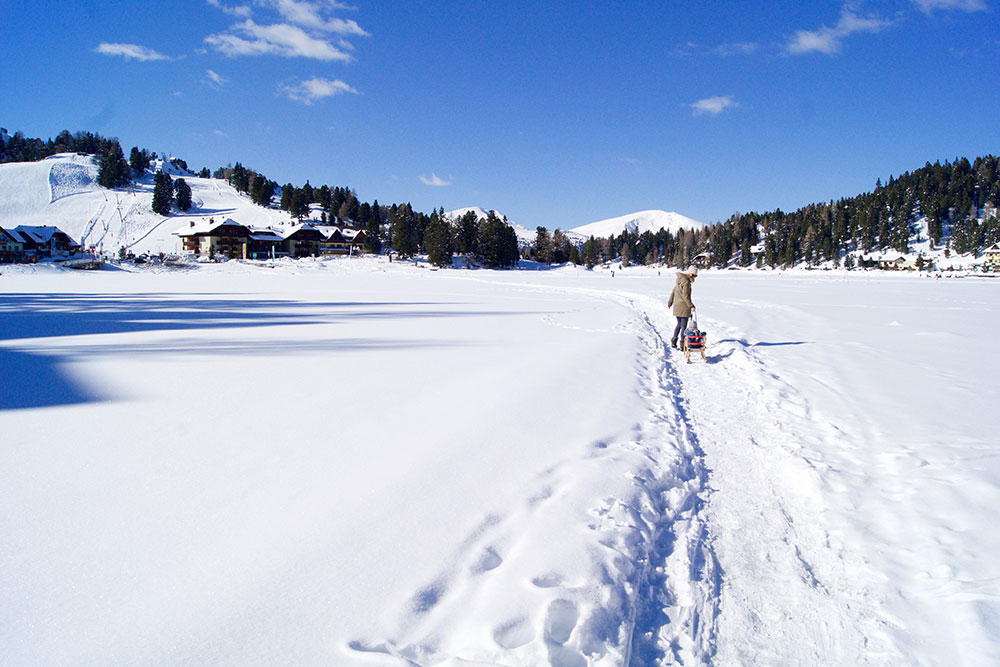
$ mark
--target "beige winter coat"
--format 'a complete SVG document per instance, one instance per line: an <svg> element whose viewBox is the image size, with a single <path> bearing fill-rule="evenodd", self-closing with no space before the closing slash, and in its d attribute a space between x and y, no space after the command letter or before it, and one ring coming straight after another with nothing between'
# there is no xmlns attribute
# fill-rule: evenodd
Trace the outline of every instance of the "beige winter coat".
<svg viewBox="0 0 1000 667"><path fill-rule="evenodd" d="M690 317L695 307L691 299L692 277L683 273L678 273L676 284L668 301L668 306L672 306L674 317Z"/></svg>

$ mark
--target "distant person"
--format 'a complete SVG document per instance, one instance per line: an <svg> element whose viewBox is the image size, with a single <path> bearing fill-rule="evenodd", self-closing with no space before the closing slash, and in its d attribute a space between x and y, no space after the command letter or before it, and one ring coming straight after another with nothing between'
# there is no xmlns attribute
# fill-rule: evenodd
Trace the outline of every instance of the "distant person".
<svg viewBox="0 0 1000 667"><path fill-rule="evenodd" d="M691 265L684 271L678 273L676 283L668 301L668 306L672 306L673 314L677 319L677 323L671 339L671 348L678 349L678 338L684 331L692 314L696 309L691 298L691 289L698 272L697 266Z"/></svg>

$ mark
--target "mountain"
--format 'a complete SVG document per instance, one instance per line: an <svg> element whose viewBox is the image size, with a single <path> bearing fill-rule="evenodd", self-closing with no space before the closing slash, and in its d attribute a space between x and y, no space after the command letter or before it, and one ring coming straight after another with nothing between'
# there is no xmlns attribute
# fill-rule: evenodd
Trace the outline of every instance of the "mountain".
<svg viewBox="0 0 1000 667"><path fill-rule="evenodd" d="M658 210L646 210L622 216L590 223L574 228L569 231L585 239L590 237L603 238L620 235L626 230L640 234L647 231L655 234L662 228L675 234L680 229L696 230L705 227L705 223L692 219L677 213Z"/></svg>

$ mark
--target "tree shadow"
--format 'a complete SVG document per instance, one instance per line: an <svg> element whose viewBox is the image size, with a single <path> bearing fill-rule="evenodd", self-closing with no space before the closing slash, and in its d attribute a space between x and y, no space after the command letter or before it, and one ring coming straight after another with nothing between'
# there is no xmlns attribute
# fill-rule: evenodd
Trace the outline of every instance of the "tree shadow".
<svg viewBox="0 0 1000 667"><path fill-rule="evenodd" d="M156 332L189 332L211 330L336 324L361 319L461 318L487 316L517 316L517 311L449 310L463 304L430 302L306 302L269 299L233 299L230 295L149 293L131 294L89 294L56 293L50 294L0 294L0 411L95 402L109 399L75 379L64 367L67 361L99 355L146 354L290 355L337 351L416 349L466 344L443 340L382 337L374 339L330 337L301 341L286 337L245 340L235 337L208 340L192 337L180 337L154 341L118 337L73 341L70 337Z"/></svg>
<svg viewBox="0 0 1000 667"><path fill-rule="evenodd" d="M56 362L50 356L23 352L0 347L0 365L3 377L0 386L0 411L88 403L104 400L103 396L81 384L59 369Z"/></svg>

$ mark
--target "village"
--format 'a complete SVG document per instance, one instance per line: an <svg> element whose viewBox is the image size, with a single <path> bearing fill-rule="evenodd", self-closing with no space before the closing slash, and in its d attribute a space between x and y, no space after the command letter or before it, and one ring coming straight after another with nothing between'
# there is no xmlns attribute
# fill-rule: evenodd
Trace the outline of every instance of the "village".
<svg viewBox="0 0 1000 667"><path fill-rule="evenodd" d="M220 259L273 259L283 257L294 258L360 254L365 241L364 230L355 227L300 223L286 229L248 227L229 218L209 220L192 220L187 227L174 234L179 237L182 255ZM10 229L0 228L0 263L35 263L40 261L69 262L95 252L93 248L85 248L57 226L20 226ZM128 252L123 248L119 258L124 259Z"/></svg>
<svg viewBox="0 0 1000 667"><path fill-rule="evenodd" d="M355 256L363 253L366 237L363 228L347 225L331 225L310 220L287 227L250 227L228 217L220 219L193 219L172 234L178 237L180 252L169 256L173 259L187 257L220 261L232 259L253 260L336 256L340 255ZM86 247L58 227L49 225L34 226L22 225L11 229L0 228L0 263L23 263L54 262L75 268L99 268L106 259L92 246ZM931 268L930 263L922 263L918 257L896 253L876 253L869 257L862 256L858 264L860 268L893 271L919 271ZM1000 273L1000 244L995 243L984 251L981 262L973 265L974 270L984 273ZM710 266L709 253L700 253L691 260L702 269ZM138 259L124 246L119 249L118 259ZM752 247L753 256L763 253L763 243Z"/></svg>

